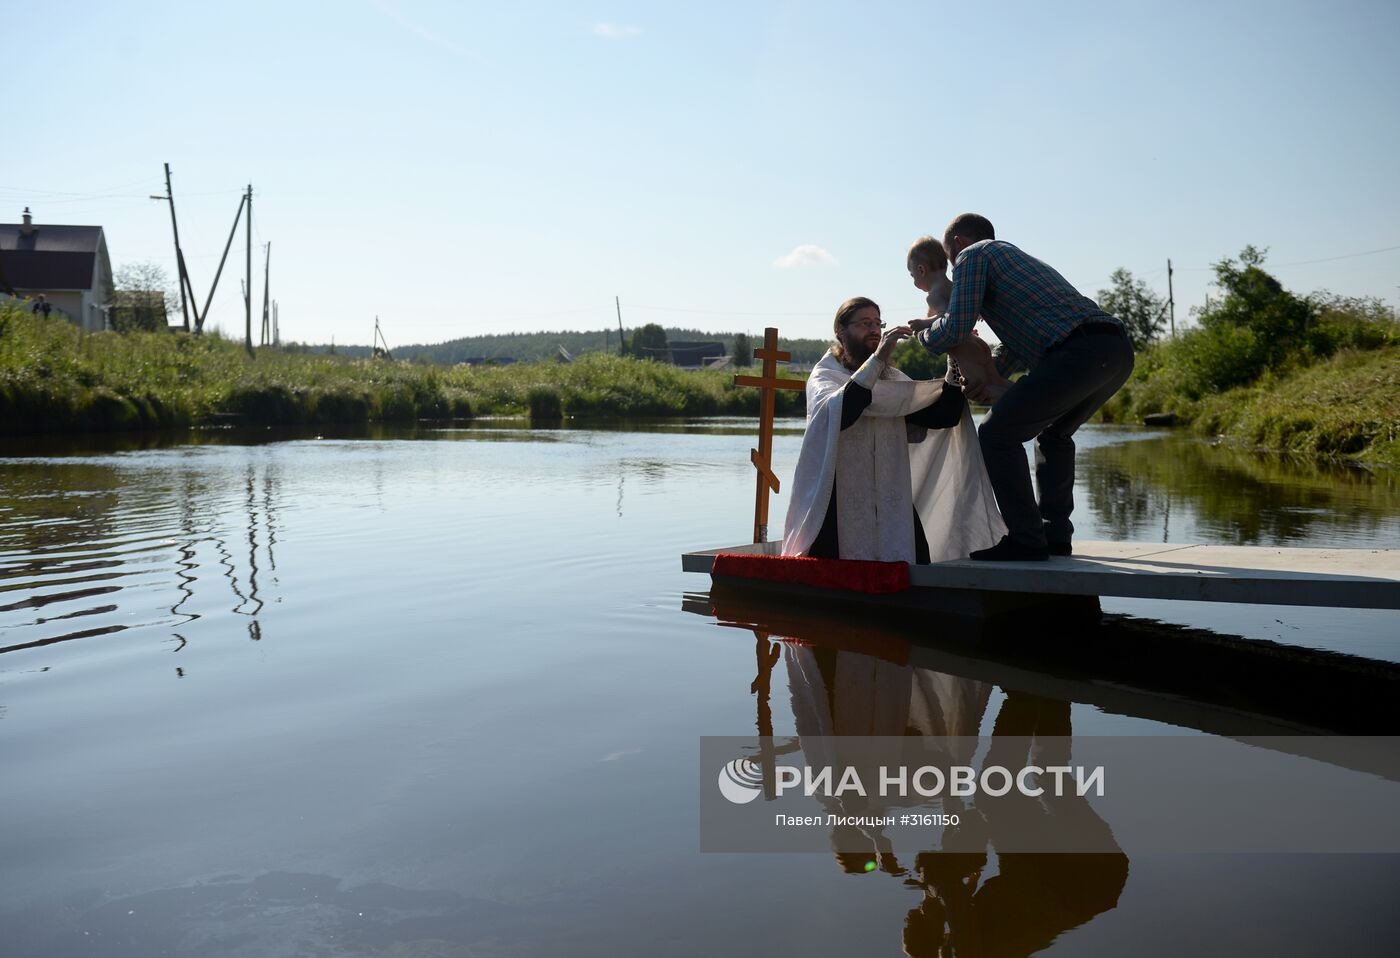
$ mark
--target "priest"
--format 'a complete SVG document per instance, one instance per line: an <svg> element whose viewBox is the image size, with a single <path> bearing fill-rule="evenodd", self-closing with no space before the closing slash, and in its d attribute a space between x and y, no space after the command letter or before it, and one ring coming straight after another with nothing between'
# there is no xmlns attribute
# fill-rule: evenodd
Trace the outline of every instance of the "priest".
<svg viewBox="0 0 1400 958"><path fill-rule="evenodd" d="M994 545L1006 533L986 474L968 406L959 388L941 381L914 381L889 364L895 347L912 332L907 325L883 331L878 304L858 296L842 304L833 323L836 343L813 369L806 386L807 427L797 465L785 526L783 555L921 563L964 557L972 550ZM980 361L982 353L974 349L958 357L963 363Z"/></svg>

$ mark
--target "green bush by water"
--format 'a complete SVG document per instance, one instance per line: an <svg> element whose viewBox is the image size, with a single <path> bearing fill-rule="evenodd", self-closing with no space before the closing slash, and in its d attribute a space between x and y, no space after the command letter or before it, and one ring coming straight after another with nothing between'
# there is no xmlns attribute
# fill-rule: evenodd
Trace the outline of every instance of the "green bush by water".
<svg viewBox="0 0 1400 958"><path fill-rule="evenodd" d="M570 417L603 419L758 414L758 390L732 386L732 373L682 370L662 363L592 353L571 364L547 362L491 367L441 367L260 349L251 359L240 344L213 334L194 336L162 332L86 333L65 321L35 317L10 303L0 305L0 434L82 432L228 423L264 425L460 419L492 415L525 416L546 420ZM799 411L801 393L784 390L777 396L779 414Z"/></svg>
<svg viewBox="0 0 1400 958"><path fill-rule="evenodd" d="M1400 466L1400 325L1393 312L1378 300L1338 297L1323 293L1298 298L1262 269L1263 253L1247 246L1238 263L1230 259L1216 265L1217 282L1226 294L1199 315L1200 325L1171 340L1156 343L1138 355L1133 376L1102 411L1109 422L1141 422L1147 415L1169 413L1196 432L1272 449Z"/></svg>

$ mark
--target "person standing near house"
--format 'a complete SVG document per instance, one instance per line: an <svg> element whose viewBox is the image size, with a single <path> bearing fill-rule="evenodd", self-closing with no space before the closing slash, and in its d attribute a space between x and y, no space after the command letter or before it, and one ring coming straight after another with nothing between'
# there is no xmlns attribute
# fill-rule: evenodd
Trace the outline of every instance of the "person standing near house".
<svg viewBox="0 0 1400 958"><path fill-rule="evenodd" d="M52 310L52 306L47 300L45 294L39 294L33 303L31 308L31 312L36 315L41 314L47 319L50 315Z"/></svg>
<svg viewBox="0 0 1400 958"><path fill-rule="evenodd" d="M1008 388L979 379L975 368L963 367L968 398L993 402L978 431L981 451L1008 533L996 546L970 553L973 559L996 561L1037 560L1071 553L1075 448L1072 434L1122 386L1134 368L1133 348L1121 323L1071 286L1056 270L1009 243L997 240L990 220L970 213L957 216L945 230L944 246L955 267L947 310L938 317L910 322L920 343L931 353L943 353L969 340L979 314L1003 343L995 366L1002 377L1027 368L1028 374ZM1035 438L1038 502L1022 444Z"/></svg>

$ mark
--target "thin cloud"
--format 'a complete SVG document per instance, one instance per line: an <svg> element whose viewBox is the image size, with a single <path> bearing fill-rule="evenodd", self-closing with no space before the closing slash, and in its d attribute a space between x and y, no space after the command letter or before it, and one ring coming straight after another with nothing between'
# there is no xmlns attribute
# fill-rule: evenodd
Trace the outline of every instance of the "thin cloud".
<svg viewBox="0 0 1400 958"><path fill-rule="evenodd" d="M803 244L796 247L789 253L774 261L773 266L779 269L786 269L821 266L833 266L838 265L836 259L829 251L815 244Z"/></svg>
<svg viewBox="0 0 1400 958"><path fill-rule="evenodd" d="M635 37L643 33L639 26L610 23L598 23L593 26L592 31L595 36L611 39L625 39Z"/></svg>
<svg viewBox="0 0 1400 958"><path fill-rule="evenodd" d="M369 0L370 4L385 16L393 21L406 31L429 43L455 55L481 64L487 62L481 55L437 34L406 16L386 0Z"/></svg>

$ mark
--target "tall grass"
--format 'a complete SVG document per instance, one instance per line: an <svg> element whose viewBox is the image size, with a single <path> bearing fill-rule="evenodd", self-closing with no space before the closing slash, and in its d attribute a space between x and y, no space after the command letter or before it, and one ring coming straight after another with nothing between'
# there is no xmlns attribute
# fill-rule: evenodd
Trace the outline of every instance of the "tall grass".
<svg viewBox="0 0 1400 958"><path fill-rule="evenodd" d="M9 303L0 305L0 433L79 432L196 425L210 423L279 424L460 419L488 415L528 415L547 420L568 417L607 419L758 413L758 391L732 386L732 373L690 372L643 360L590 353L573 364L537 363L501 367L445 368L389 361L259 350L253 360L239 344L210 333L199 337L166 333L85 333L67 322L37 318ZM784 390L777 395L780 414L799 410L801 395Z"/></svg>
<svg viewBox="0 0 1400 958"><path fill-rule="evenodd" d="M1201 434L1226 436L1249 445L1328 458L1345 458L1400 467L1400 346L1367 351L1346 350L1317 365L1259 383L1202 399L1196 406L1191 426Z"/></svg>
<svg viewBox="0 0 1400 958"><path fill-rule="evenodd" d="M1103 409L1103 420L1111 422L1139 422L1153 413L1173 413L1180 423L1202 435L1219 436L1252 446L1330 458L1345 458L1400 467L1400 327L1391 321L1343 312L1321 315L1304 346L1271 365L1261 358L1262 347L1253 331L1233 326L1194 330L1177 339L1154 345L1139 356L1132 378Z"/></svg>

